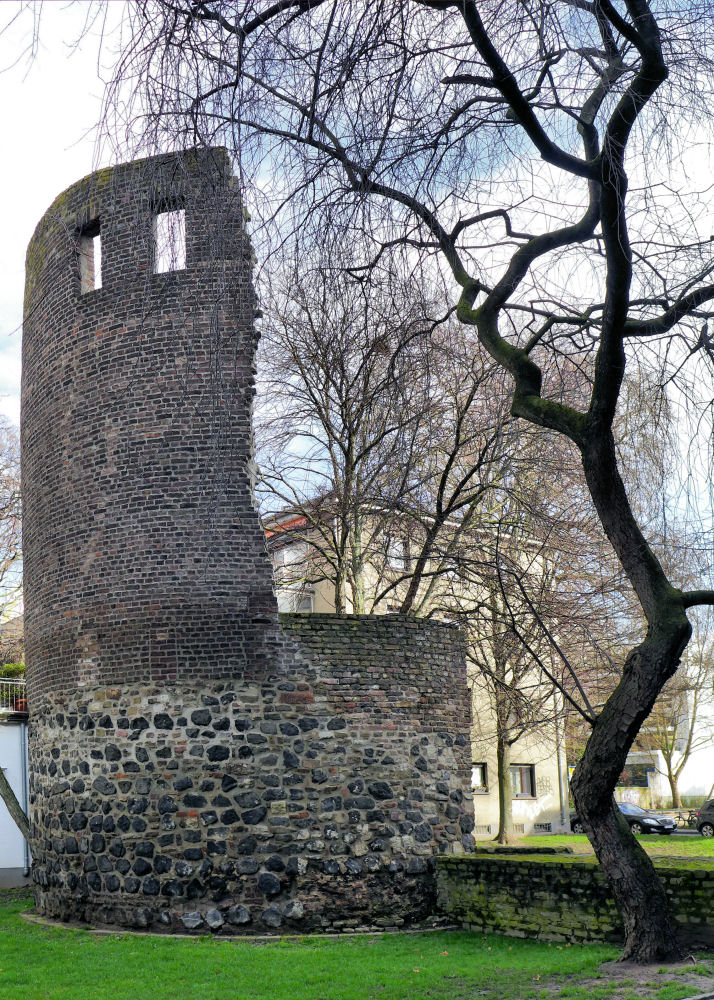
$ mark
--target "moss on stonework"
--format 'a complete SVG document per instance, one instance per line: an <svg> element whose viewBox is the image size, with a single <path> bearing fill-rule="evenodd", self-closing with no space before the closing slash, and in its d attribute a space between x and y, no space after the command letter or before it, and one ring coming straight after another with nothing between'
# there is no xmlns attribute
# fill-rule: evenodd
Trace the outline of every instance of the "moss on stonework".
<svg viewBox="0 0 714 1000"><path fill-rule="evenodd" d="M598 864L594 855L577 855L554 850L552 854L539 853L519 853L517 849L511 853L507 852L497 853L487 848L478 848L471 853L457 856L440 857L437 863L450 867L467 867L475 863L534 864L573 866L580 865L590 867ZM651 859L654 865L661 874L689 871L703 872L703 877L710 873L714 880L714 858L701 858L693 859L654 855Z"/></svg>
<svg viewBox="0 0 714 1000"><path fill-rule="evenodd" d="M467 926L510 935L559 940L617 940L622 938L621 920L604 877L594 856L519 854L494 854L486 850L458 857L437 858L439 901L443 912ZM710 947L714 940L714 931L709 922L709 905L714 884L714 858L693 859L662 856L653 858L681 931L689 944Z"/></svg>

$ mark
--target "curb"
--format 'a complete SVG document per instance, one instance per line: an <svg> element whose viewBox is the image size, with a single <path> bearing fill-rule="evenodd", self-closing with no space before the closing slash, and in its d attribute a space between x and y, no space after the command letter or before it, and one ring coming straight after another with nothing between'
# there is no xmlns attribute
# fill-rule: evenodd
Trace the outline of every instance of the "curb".
<svg viewBox="0 0 714 1000"><path fill-rule="evenodd" d="M344 938L427 934L445 931L457 931L464 929L458 925L450 924L438 927L398 929L348 930L341 932L323 932L280 934L223 934L219 935L207 934L192 934L144 931L127 928L118 929L95 927L91 925L74 922L64 922L44 917L31 911L23 911L18 915L27 923L56 929L75 930L83 930L90 934L101 937L140 936L170 940L211 940L217 942L236 943L243 942L307 941L313 939L339 940Z"/></svg>

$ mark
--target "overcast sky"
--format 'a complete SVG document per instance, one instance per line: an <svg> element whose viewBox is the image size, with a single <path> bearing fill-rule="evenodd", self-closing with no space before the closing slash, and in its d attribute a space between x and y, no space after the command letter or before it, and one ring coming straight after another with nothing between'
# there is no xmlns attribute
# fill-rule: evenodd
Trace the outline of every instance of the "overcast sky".
<svg viewBox="0 0 714 1000"><path fill-rule="evenodd" d="M22 55L28 44L32 25L29 17L14 24L0 36L0 105L3 110L4 154L0 163L3 233L0 250L0 414L19 424L21 332L25 253L36 224L57 195L75 181L103 163L97 159L93 126L99 119L103 87L97 71L97 42L87 38L76 50L72 44L81 32L85 10L78 4L46 3L43 8L39 50L31 66ZM0 23L5 25L16 3L0 3Z"/></svg>

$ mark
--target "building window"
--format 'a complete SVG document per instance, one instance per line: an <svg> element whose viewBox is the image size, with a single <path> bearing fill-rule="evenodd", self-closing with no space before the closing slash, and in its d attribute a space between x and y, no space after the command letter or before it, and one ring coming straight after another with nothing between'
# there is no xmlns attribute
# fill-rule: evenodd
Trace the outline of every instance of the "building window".
<svg viewBox="0 0 714 1000"><path fill-rule="evenodd" d="M314 598L312 593L302 593L298 596L296 596L294 609L296 613L306 613L311 614L313 611Z"/></svg>
<svg viewBox="0 0 714 1000"><path fill-rule="evenodd" d="M277 589L276 595L279 612L311 614L314 608L314 591L311 589L307 589L296 587L284 587Z"/></svg>
<svg viewBox="0 0 714 1000"><path fill-rule="evenodd" d="M84 294L102 287L101 237L99 220L96 219L82 228L79 234L77 245L80 281L80 293Z"/></svg>
<svg viewBox="0 0 714 1000"><path fill-rule="evenodd" d="M165 273L186 269L186 246L185 213L184 209L178 209L159 213L154 216L153 225L154 251L154 273Z"/></svg>
<svg viewBox="0 0 714 1000"><path fill-rule="evenodd" d="M308 547L306 542L292 542L272 551L272 561L274 566L300 565L307 560L308 552Z"/></svg>
<svg viewBox="0 0 714 1000"><path fill-rule="evenodd" d="M483 794L488 792L487 766L486 763L474 763L472 766L472 787L474 792Z"/></svg>
<svg viewBox="0 0 714 1000"><path fill-rule="evenodd" d="M535 767L531 764L515 764L510 767L511 775L512 793L514 798L535 798Z"/></svg>
<svg viewBox="0 0 714 1000"><path fill-rule="evenodd" d="M388 538L386 546L386 565L391 569L400 572L404 572L406 568L406 546L404 540L400 539Z"/></svg>
<svg viewBox="0 0 714 1000"><path fill-rule="evenodd" d="M303 542L293 542L282 549L284 565L297 565L306 561L308 553L307 543Z"/></svg>

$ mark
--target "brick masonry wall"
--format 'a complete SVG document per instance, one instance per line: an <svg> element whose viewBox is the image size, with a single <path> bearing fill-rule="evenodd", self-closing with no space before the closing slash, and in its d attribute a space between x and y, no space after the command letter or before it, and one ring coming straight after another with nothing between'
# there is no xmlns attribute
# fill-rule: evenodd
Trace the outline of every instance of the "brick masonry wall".
<svg viewBox="0 0 714 1000"><path fill-rule="evenodd" d="M256 343L250 245L243 231L241 205L224 152L211 150L182 156L157 157L93 174L61 194L41 220L28 247L22 383L23 540L29 705L48 691L125 681L130 670L136 681L260 674L276 657L276 609L270 565L251 492L253 361ZM186 270L153 274L153 221L158 208L183 205L186 215ZM85 225L100 225L103 287L81 294L78 250Z"/></svg>
<svg viewBox="0 0 714 1000"><path fill-rule="evenodd" d="M488 855L484 854L458 858L441 858L437 861L438 909L471 930L555 941L608 941L622 944L623 934L621 920L605 878L595 863L571 856L535 859L525 856ZM702 868L684 863L677 865L663 862L656 865L678 925L680 936L689 946L711 948L714 944L714 926L711 919L711 901L714 890L714 865Z"/></svg>
<svg viewBox="0 0 714 1000"><path fill-rule="evenodd" d="M37 906L48 915L133 927L216 932L397 926L427 917L435 902L434 857L473 848L468 705L463 641L451 627L408 620L293 616L278 623L271 569L253 500L251 418L255 337L250 245L242 229L242 207L223 151L209 151L153 158L95 174L61 194L39 224L28 251L23 369L23 483L27 658L31 727L31 812ZM186 209L186 270L153 274L153 217L158 210ZM102 241L102 287L83 292L78 253L99 228Z"/></svg>

